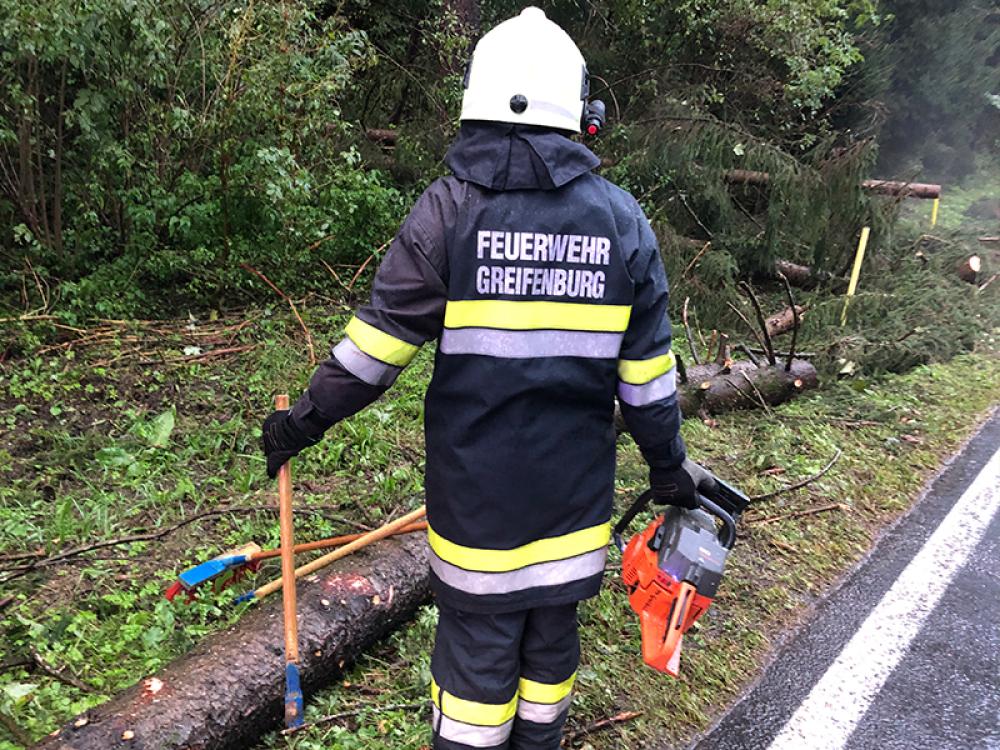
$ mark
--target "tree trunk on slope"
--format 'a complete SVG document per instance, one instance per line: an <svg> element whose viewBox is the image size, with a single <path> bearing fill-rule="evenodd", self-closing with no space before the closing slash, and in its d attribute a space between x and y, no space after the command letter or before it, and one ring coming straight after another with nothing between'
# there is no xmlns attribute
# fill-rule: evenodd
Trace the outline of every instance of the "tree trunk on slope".
<svg viewBox="0 0 1000 750"><path fill-rule="evenodd" d="M205 638L198 646L155 676L143 680L104 704L88 711L36 746L37 750L235 750L251 747L264 732L277 727L283 715L284 673L281 596L275 595L245 614L233 628ZM365 648L406 620L428 596L428 549L424 533L415 533L378 543L298 583L298 614L303 688L307 696L332 682Z"/></svg>

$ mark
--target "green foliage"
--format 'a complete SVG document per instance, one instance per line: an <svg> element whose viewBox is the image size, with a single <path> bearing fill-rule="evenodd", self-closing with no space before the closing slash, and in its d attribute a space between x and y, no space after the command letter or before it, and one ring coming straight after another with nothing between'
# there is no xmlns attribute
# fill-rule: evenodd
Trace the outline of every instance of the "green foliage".
<svg viewBox="0 0 1000 750"><path fill-rule="evenodd" d="M545 5L546 12L565 27L580 44L590 71L599 76L594 94L613 94L612 114L625 123L640 121L667 101L680 102L720 118L740 123L745 129L790 148L814 142L827 116L822 107L833 98L847 70L861 59L854 33L882 22L873 0L714 0L661 0L652 3L629 0L602 0L588 4L587 13L581 13L579 4L570 0L556 0ZM484 3L484 15L494 22L520 10L518 3L508 2Z"/></svg>
<svg viewBox="0 0 1000 750"><path fill-rule="evenodd" d="M847 327L840 327L842 299L820 299L812 308L809 335L826 343L828 355L836 366L851 362L867 375L889 372L905 372L919 365L945 361L961 353L982 349L996 349L995 332L1000 330L1000 292L991 285L983 290L958 278L955 270L959 263L973 253L974 248L957 236L944 238L921 235L911 242L875 244L865 262L859 293L849 305ZM987 258L982 276L985 280L999 269Z"/></svg>
<svg viewBox="0 0 1000 750"><path fill-rule="evenodd" d="M970 412L983 410L996 392L997 364L986 355L913 372L903 378L853 378L773 411L731 415L712 426L688 419L683 432L693 451L753 492L768 491L781 481L813 474L839 446L848 453L836 470L800 495L780 496L760 512L779 514L820 502L827 492L852 503L853 512L755 527L715 612L689 645L684 669L692 679L675 683L667 693L651 691L655 674L638 669L637 629L612 576L602 596L584 606L584 661L573 711L573 728L621 711L646 708L649 716L591 739L595 747L632 747L642 737L699 726L708 710L752 674L771 634L796 605L798 594L813 596L863 549L874 521L881 523L899 511L920 482L913 468L937 465L934 452L954 443L971 428ZM8 554L41 550L46 554L169 524L223 504L253 508L274 504L255 438L276 382L295 392L309 377L296 322L283 314L260 318L238 341L261 344L238 361L220 359L179 366L137 365L127 359L100 364L129 351L118 342L4 364L0 371L0 547ZM30 643L51 666L62 668L99 691L90 695L35 670L15 668L0 674L0 709L36 738L190 649L201 638L233 623L243 612L228 605L233 590L201 597L192 605L166 605L161 593L179 569L252 539L267 547L277 544L277 524L272 513L256 512L207 519L156 541L99 550L3 585L16 600L0 613L0 661L25 659ZM370 526L412 504L422 490L422 394L430 375L433 351L425 350L403 374L390 397L339 425L297 461L296 530L303 540L342 533L358 522ZM426 701L433 609L371 653L336 686L310 698L309 717L359 709L356 718L315 728L295 741L298 747L416 748L427 742L427 715L419 709L384 710L384 706ZM620 448L619 503L631 497L645 479L642 459L627 439ZM861 290L873 290L889 263L910 259L917 248L881 260L882 249L874 245ZM314 332L339 330L346 317L306 307L302 312ZM797 565L786 566L770 539L799 549ZM951 262L946 248L934 247L928 278ZM622 695L657 695L657 705L620 704ZM141 349L155 348L156 337L134 326L122 336L142 336ZM746 575L739 565L768 565L764 578ZM941 319L936 297L927 303L927 320ZM807 336L804 345L827 339L822 325ZM780 480L761 472L776 465L788 471ZM860 431L849 423L854 419L880 423ZM274 735L264 746L282 747L288 740ZM921 446L900 439L915 432L924 442ZM270 580L273 564L255 580ZM858 325L852 308L848 334ZM885 462L887 452L904 460Z"/></svg>
<svg viewBox="0 0 1000 750"><path fill-rule="evenodd" d="M373 54L363 32L346 29L337 19L319 20L306 3L202 2L55 2L42 5L0 0L0 156L7 168L0 212L12 218L13 234L0 239L8 270L0 284L20 285L21 257L29 257L39 275L61 278L60 293L84 313L108 316L239 301L263 284L239 266L250 263L290 293L332 283L322 263L358 262L392 235L403 206L399 193L378 173L367 171L350 143L350 126L343 120L339 101L357 71L371 64Z"/></svg>

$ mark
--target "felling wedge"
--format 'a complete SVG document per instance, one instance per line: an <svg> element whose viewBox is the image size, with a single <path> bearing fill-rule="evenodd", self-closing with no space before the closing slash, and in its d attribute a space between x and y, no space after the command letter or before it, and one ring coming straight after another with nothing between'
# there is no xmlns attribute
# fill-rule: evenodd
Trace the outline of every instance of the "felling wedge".
<svg viewBox="0 0 1000 750"><path fill-rule="evenodd" d="M215 591L231 587L242 581L248 572L257 572L264 561L280 557L282 548L263 550L253 542L232 549L182 572L165 592L165 597L172 601L182 593L186 594L188 602L192 601L202 587L212 582ZM365 536L366 532L327 538L294 545L295 555L341 546L357 541ZM410 533L427 529L427 523L418 521L398 529L393 535Z"/></svg>

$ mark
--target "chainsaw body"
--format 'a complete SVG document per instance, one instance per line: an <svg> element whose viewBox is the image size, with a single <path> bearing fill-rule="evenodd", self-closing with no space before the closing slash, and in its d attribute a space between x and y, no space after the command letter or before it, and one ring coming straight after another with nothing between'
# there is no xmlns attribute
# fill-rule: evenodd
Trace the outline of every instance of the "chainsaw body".
<svg viewBox="0 0 1000 750"><path fill-rule="evenodd" d="M643 531L633 537L622 550L622 578L629 592L629 603L640 619L643 659L652 668L677 676L683 635L708 609L719 587L728 555L735 541L735 519L747 505L746 497L727 485L716 493L716 500L700 497L702 507L694 510L669 507L655 517ZM621 545L620 531L648 501L648 493L643 494L616 529L616 541Z"/></svg>

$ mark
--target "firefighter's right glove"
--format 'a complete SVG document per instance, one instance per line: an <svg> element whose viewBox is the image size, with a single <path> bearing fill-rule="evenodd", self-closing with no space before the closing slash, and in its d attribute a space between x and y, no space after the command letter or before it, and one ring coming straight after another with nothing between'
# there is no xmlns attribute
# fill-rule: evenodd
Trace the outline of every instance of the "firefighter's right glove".
<svg viewBox="0 0 1000 750"><path fill-rule="evenodd" d="M699 491L704 492L711 491L715 486L715 480L712 474L702 467L686 458L681 465L672 469L650 468L650 487L653 494L652 503L662 505L670 505L694 510L699 504L697 496Z"/></svg>
<svg viewBox="0 0 1000 750"><path fill-rule="evenodd" d="M280 410L272 413L265 421L262 428L262 448L267 460L267 474L272 479L276 478L279 468L305 448L318 442L317 438L310 437L297 426L291 416L289 410Z"/></svg>

